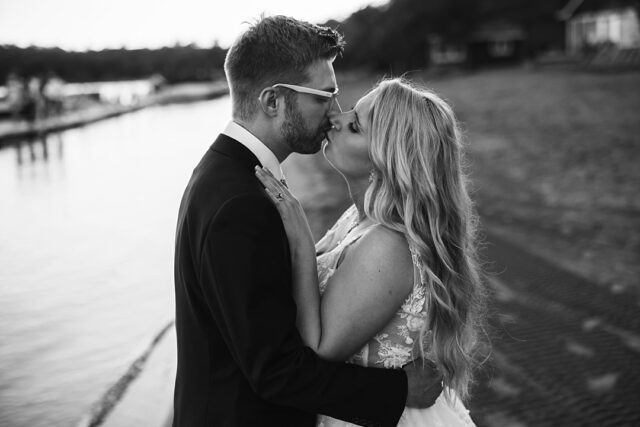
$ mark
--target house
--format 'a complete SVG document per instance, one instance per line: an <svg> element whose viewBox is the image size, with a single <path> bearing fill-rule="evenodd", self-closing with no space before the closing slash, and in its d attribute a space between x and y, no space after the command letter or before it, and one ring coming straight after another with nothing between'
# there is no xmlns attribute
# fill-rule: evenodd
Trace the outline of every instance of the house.
<svg viewBox="0 0 640 427"><path fill-rule="evenodd" d="M515 23L507 22L489 22L482 25L475 31L471 34L468 47L469 62L473 65L485 65L515 63L524 59L524 49L527 36L523 28Z"/></svg>
<svg viewBox="0 0 640 427"><path fill-rule="evenodd" d="M430 64L441 67L445 66L466 65L477 66L507 64L519 62L524 58L524 45L526 41L525 31L518 25L507 22L490 22L481 25L464 40L454 40L435 34L429 35L427 39L429 48L428 55Z"/></svg>
<svg viewBox="0 0 640 427"><path fill-rule="evenodd" d="M589 0L570 0L563 9L558 12L557 17L566 23L566 51L571 54L579 54L588 53L601 47L609 45L619 49L635 49L640 48L640 23L637 8L632 6L633 2L610 2L610 6L601 8L590 4ZM620 6L626 3L628 6Z"/></svg>
<svg viewBox="0 0 640 427"><path fill-rule="evenodd" d="M432 34L427 37L429 49L428 51L429 63L436 66L453 66L466 64L467 58L467 45L464 43L448 40L440 35Z"/></svg>

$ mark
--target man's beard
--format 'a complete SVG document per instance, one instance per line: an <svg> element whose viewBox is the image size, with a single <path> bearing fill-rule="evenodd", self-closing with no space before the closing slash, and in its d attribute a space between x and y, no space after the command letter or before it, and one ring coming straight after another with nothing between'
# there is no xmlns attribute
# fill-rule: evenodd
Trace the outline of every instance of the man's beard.
<svg viewBox="0 0 640 427"><path fill-rule="evenodd" d="M294 152L301 154L313 154L320 150L324 136L324 129L328 127L327 124L323 124L313 131L307 129L304 119L295 106L287 102L285 110L285 120L281 128L282 133L286 144Z"/></svg>

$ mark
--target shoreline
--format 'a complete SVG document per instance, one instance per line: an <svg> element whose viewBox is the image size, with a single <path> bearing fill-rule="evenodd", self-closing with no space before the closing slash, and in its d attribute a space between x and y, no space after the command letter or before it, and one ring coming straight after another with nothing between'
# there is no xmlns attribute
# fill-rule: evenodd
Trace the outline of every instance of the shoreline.
<svg viewBox="0 0 640 427"><path fill-rule="evenodd" d="M31 123L24 120L12 120L0 121L0 149L26 138L32 138L47 134L84 126L99 121L134 112L152 106L195 102L217 98L228 94L229 90L225 81L219 81L212 83L187 83L170 86L131 105L109 104L99 104L86 108L67 112L58 116L50 117Z"/></svg>
<svg viewBox="0 0 640 427"><path fill-rule="evenodd" d="M153 366L149 366L151 357L155 355L156 349L160 343L164 340L168 332L172 331L175 325L175 320L171 320L163 322L163 327L146 343L142 351L130 365L128 369L104 393L101 398L92 405L81 419L74 425L77 427L97 427L108 423L112 424L110 416L117 410L121 410L120 405L122 403L130 404L130 399L125 399L128 390L140 376L144 374L149 370L158 369L155 365L159 363L166 364L167 360L157 361L153 359ZM168 361L175 362L172 358Z"/></svg>

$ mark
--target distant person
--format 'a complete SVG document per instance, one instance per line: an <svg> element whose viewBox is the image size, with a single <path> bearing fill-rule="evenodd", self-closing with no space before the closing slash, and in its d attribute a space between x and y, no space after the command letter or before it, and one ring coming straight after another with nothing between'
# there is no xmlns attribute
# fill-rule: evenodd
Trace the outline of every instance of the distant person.
<svg viewBox="0 0 640 427"><path fill-rule="evenodd" d="M156 73L149 78L149 82L151 85L151 92L153 93L157 93L166 88L168 84L165 77L162 74Z"/></svg>
<svg viewBox="0 0 640 427"><path fill-rule="evenodd" d="M7 99L11 113L11 118L14 120L19 120L21 116L22 107L25 101L26 94L25 91L25 82L21 77L14 73L10 73L6 80L7 94Z"/></svg>
<svg viewBox="0 0 640 427"><path fill-rule="evenodd" d="M32 89L35 85L33 78L23 80L21 84L19 99L17 106L17 110L18 118L27 122L31 128L34 124L37 116L37 103L36 99L33 95Z"/></svg>
<svg viewBox="0 0 640 427"><path fill-rule="evenodd" d="M422 408L432 405L442 390L441 375L429 362L410 363L401 369L380 369L324 360L306 345L296 327L296 318L303 308L296 305L292 283L292 251L280 215L254 173L255 166L267 167L278 179L283 179L279 164L293 152L308 154L317 152L330 126L328 114L334 106L337 87L332 62L343 46L342 37L333 30L282 16L262 18L240 36L228 52L224 67L231 91L233 119L209 149L195 169L183 196L178 216L175 259L176 322L178 353L173 425L177 427L208 426L316 426L318 413L360 425L377 426L396 426L407 405Z"/></svg>
<svg viewBox="0 0 640 427"><path fill-rule="evenodd" d="M354 203L315 247L302 206L283 184L266 168L257 168L257 175L265 185L283 220L291 249L294 297L298 308L297 323L304 343L325 359L396 369L422 356L431 359L444 374L445 391L431 408L423 409L406 408L399 425L431 427L437 426L456 427L472 426L473 422L459 397L467 397L477 347L484 292L475 256L473 212L461 167L461 143L455 118L450 107L433 92L415 87L402 80L385 80L360 100L352 111L329 115L333 127L327 134L325 157L347 180ZM345 426L344 422L322 415L319 426Z"/></svg>
<svg viewBox="0 0 640 427"><path fill-rule="evenodd" d="M52 117L57 117L63 114L64 110L64 86L65 82L53 72L49 72L47 76L43 81L41 88L41 92L45 102L45 117L49 118Z"/></svg>

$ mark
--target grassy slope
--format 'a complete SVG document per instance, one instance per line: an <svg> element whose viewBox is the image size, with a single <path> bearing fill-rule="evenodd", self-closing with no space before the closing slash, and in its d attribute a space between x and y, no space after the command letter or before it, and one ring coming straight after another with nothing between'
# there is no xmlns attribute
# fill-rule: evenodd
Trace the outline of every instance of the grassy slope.
<svg viewBox="0 0 640 427"><path fill-rule="evenodd" d="M598 74L571 71L510 69L433 79L427 75L414 75L413 79L425 83L451 102L462 123L468 144L475 198L485 227L518 241L534 251L594 281L611 287L616 291L639 286L640 264L640 98L640 73ZM352 78L340 77L342 106L348 107L377 80L374 76Z"/></svg>

